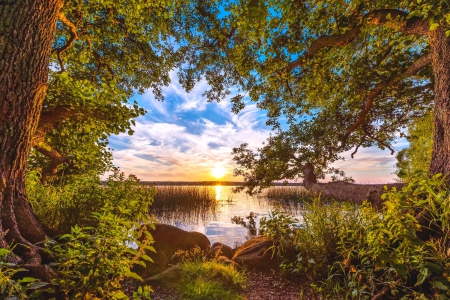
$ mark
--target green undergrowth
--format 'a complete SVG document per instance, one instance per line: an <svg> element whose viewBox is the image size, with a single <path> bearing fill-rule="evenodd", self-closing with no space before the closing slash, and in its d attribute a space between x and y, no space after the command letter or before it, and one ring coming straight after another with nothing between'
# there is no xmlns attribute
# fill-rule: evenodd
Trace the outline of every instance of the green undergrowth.
<svg viewBox="0 0 450 300"><path fill-rule="evenodd" d="M325 202L318 198L307 204L303 214L303 224L299 227L294 225L297 221L288 215L276 209L272 212L271 218L261 223L261 232L275 240L273 251L280 258L282 270L286 273L303 274L313 282L313 287L326 298L337 299L366 299L386 297L401 299L448 299L450 295L450 255L449 226L450 206L449 189L444 178L439 175L431 176L416 175L402 190L387 191L383 196L385 201L382 210L378 211L368 203L358 206L334 202Z"/></svg>
<svg viewBox="0 0 450 300"><path fill-rule="evenodd" d="M177 253L180 261L177 266L181 269L180 274L180 282L177 288L182 300L245 300L240 294L246 287L246 279L243 272L237 270L231 265L226 265L214 259L210 261L203 261L198 247L183 254Z"/></svg>
<svg viewBox="0 0 450 300"><path fill-rule="evenodd" d="M36 214L48 232L53 233L52 238L40 243L53 259L49 266L58 274L51 282L43 283L33 278L20 276L21 269L7 258L14 245L7 249L0 249L0 299L51 299L58 295L67 299L150 299L151 287L140 283L143 279L133 271L136 265L145 265L144 261L152 261L145 251L154 251L152 235L144 229L154 227L154 219L149 213L149 207L152 203L155 192L153 188L141 185L136 177L132 175L127 177L116 168L105 184L102 185L98 176L94 174L85 174L60 178L57 182L42 184L38 172L29 172L27 179L27 189L30 201ZM136 280L139 286L136 291L125 294L125 283Z"/></svg>

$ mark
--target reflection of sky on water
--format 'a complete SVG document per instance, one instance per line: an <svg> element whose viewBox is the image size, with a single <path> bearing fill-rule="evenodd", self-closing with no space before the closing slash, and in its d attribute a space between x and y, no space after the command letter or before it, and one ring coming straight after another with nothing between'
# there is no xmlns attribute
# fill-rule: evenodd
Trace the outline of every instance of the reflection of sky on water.
<svg viewBox="0 0 450 300"><path fill-rule="evenodd" d="M249 235L247 229L235 224L231 224L231 217L238 216L244 218L245 221L249 221L245 218L250 212L254 212L257 216L255 220L258 228L262 217L268 217L270 211L274 208L275 202L270 200L266 197L260 196L249 196L242 192L233 195L231 191L233 187L225 186L215 186L217 204L215 214L207 216L202 218L200 214L191 213L189 219L178 220L174 219L169 222L171 224L188 231L197 231L203 233L210 239L211 243L220 242L233 247L236 244L242 243ZM284 209L291 214L300 220L301 205L291 203L290 205L283 205Z"/></svg>

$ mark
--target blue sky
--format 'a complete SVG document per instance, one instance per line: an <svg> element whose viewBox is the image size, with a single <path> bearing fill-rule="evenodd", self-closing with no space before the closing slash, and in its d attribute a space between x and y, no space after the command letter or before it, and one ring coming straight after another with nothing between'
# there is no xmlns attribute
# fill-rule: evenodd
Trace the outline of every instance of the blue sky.
<svg viewBox="0 0 450 300"><path fill-rule="evenodd" d="M137 95L132 98L148 111L147 115L137 118L134 135L122 134L110 137L110 145L113 150L114 164L122 169L125 173L137 175L141 180L158 181L181 181L216 180L210 171L218 166L227 170L222 180L242 181L242 178L232 176L235 165L232 159L231 149L247 142L252 149L258 148L270 133L270 128L265 125L266 117L263 111L258 110L254 103L249 102L244 110L238 115L231 113L231 105L228 100L217 103L208 103L202 95L208 87L206 81L199 82L189 94L179 85L174 70L171 74L172 83L163 89L165 102L155 100L150 89L142 95ZM395 154L390 156L390 151L382 151L376 148L361 149L352 160L350 156L351 151L343 155L348 159L333 165L341 168L358 182L392 182L394 177ZM407 145L404 140L393 146L397 151Z"/></svg>

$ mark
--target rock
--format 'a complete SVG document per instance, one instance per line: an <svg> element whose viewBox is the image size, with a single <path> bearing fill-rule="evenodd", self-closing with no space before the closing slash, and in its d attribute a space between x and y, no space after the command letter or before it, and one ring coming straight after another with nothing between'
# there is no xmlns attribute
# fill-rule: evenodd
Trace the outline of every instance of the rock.
<svg viewBox="0 0 450 300"><path fill-rule="evenodd" d="M232 248L224 244L216 242L211 247L211 248L204 258L208 259L212 259L219 256L223 256L229 259L231 259L233 256L234 252Z"/></svg>
<svg viewBox="0 0 450 300"><path fill-rule="evenodd" d="M264 237L257 237L247 241L241 246L237 249L232 259L235 262L242 266L246 266L251 268L264 269L269 268L275 264L275 258L272 258L273 254L272 249L269 249L273 246L273 242L271 239Z"/></svg>
<svg viewBox="0 0 450 300"><path fill-rule="evenodd" d="M143 277L147 277L161 272L168 268L171 263L173 263L172 256L179 250L185 251L190 250L197 246L204 252L208 251L210 247L210 241L204 234L197 232L189 232L167 224L155 224L155 230L150 229L149 231L152 235L155 242L153 245L157 253L151 252L145 253L153 259L154 263L146 262L145 263L147 267L136 266L135 272L136 272Z"/></svg>

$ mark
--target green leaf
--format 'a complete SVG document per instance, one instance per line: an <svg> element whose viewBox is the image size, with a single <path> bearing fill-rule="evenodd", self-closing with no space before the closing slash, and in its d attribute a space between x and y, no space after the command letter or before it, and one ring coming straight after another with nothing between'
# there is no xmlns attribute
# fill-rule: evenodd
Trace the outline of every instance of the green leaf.
<svg viewBox="0 0 450 300"><path fill-rule="evenodd" d="M113 299L128 299L128 296L121 291L118 291L116 292L112 295Z"/></svg>
<svg viewBox="0 0 450 300"><path fill-rule="evenodd" d="M446 285L439 281L432 281L431 284L437 288L441 290L443 290L447 291L448 289L448 287Z"/></svg>
<svg viewBox="0 0 450 300"><path fill-rule="evenodd" d="M436 30L439 26L439 24L438 23L434 23L430 25L430 31L432 31Z"/></svg>
<svg viewBox="0 0 450 300"><path fill-rule="evenodd" d="M142 277L137 274L133 272L128 272L127 271L126 276L129 277L136 279L140 281L143 281Z"/></svg>

